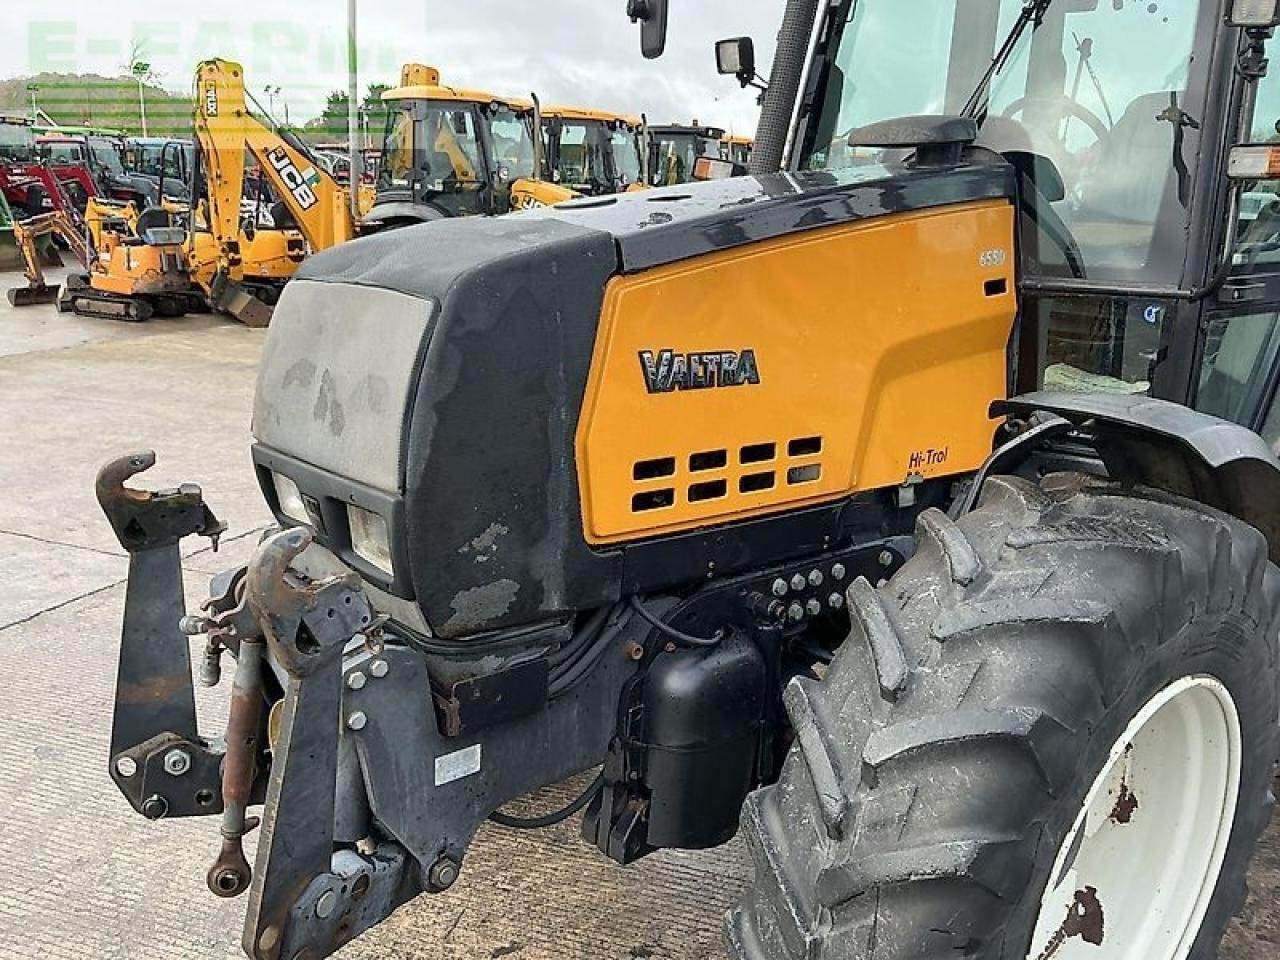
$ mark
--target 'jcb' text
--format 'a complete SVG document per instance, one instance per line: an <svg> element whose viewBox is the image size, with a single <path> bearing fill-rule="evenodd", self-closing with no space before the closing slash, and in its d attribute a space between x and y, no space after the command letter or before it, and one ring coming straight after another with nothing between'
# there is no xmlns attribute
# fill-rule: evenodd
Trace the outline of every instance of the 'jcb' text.
<svg viewBox="0 0 1280 960"><path fill-rule="evenodd" d="M307 210L316 205L318 200L307 179L297 168L288 155L281 148L273 148L267 151L267 157L271 165L279 174L285 185L303 210Z"/></svg>
<svg viewBox="0 0 1280 960"><path fill-rule="evenodd" d="M754 350L747 349L740 352L722 351L679 354L667 348L655 354L651 351L640 351L639 356L647 391L652 394L760 384L760 373Z"/></svg>

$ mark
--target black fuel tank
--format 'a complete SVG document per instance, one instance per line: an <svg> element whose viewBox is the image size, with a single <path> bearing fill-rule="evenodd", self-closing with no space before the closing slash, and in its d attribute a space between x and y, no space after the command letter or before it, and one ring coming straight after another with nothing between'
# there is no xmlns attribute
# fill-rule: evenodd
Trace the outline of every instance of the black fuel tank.
<svg viewBox="0 0 1280 960"><path fill-rule="evenodd" d="M760 738L766 707L766 660L756 645L744 636L734 634L712 649L681 650L661 655L647 674L644 691L645 783L651 792L647 842L654 847L699 849L723 844L736 833L741 805L755 782Z"/></svg>

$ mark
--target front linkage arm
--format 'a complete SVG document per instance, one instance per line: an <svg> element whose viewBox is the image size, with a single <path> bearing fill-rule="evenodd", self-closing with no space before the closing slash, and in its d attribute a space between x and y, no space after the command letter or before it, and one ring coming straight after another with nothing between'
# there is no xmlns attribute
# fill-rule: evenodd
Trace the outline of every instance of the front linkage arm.
<svg viewBox="0 0 1280 960"><path fill-rule="evenodd" d="M216 540L227 529L208 508L197 485L155 492L132 489L124 483L156 463L151 451L121 457L103 466L95 482L98 501L130 558L111 741L110 775L135 810L150 818L222 814L221 849L206 878L211 891L223 897L237 896L252 886L243 944L246 953L260 960L326 955L383 917L422 888L401 846L369 840L357 851L335 841L335 822L359 822L362 817L337 810L344 650L377 645L378 622L354 575L312 582L290 571L290 563L311 544L311 534L301 528L274 533L259 545L249 565L215 577L203 616L186 616L179 544L192 533ZM217 683L219 652L230 649L237 659L225 741L209 741L198 734L188 635L204 633L210 641L201 680ZM245 810L267 799L255 872L248 869L241 838L258 824ZM267 763L265 708L273 678L283 688L277 733ZM349 746L344 769L360 774Z"/></svg>
<svg viewBox="0 0 1280 960"><path fill-rule="evenodd" d="M600 764L613 737L620 692L638 667L631 652L651 629L624 618L601 634L593 669L562 694L517 717L450 731L436 714L425 656L384 627L355 573L305 558L314 538L305 527L277 531L261 541L248 565L215 577L201 616L185 617L178 542L191 533L214 537L223 530L193 485L157 494L128 489L123 482L155 463L153 453L114 460L98 476L99 501L131 557L112 743L111 775L136 809L151 817L222 813L220 850L206 878L211 891L223 897L249 892L242 947L253 960L320 960L421 892L442 892L457 880L468 845L485 816L512 799ZM203 633L209 641L201 681L215 684L221 650L237 658L225 743L205 740L197 733L188 638ZM258 824L246 808L265 801L253 870L249 867L241 839Z"/></svg>
<svg viewBox="0 0 1280 960"><path fill-rule="evenodd" d="M155 465L154 451L128 455L106 464L97 475L96 492L101 506L130 559L111 738L110 775L135 810L152 819L217 813L221 808L217 789L221 752L198 736L188 640L178 628L185 611L179 542L191 533L207 537L215 544L225 527L203 502L200 489L193 485L155 493L126 488L127 479Z"/></svg>

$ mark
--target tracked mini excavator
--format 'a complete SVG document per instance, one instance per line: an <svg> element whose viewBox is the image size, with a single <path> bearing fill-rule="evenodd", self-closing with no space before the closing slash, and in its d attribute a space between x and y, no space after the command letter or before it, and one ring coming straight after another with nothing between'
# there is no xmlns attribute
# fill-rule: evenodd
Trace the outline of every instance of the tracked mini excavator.
<svg viewBox="0 0 1280 960"><path fill-rule="evenodd" d="M467 883L467 852L482 821L533 829L582 813L583 838L623 864L663 848L702 849L745 833L757 874L727 923L731 954L740 960L1209 960L1244 894L1248 862L1268 818L1280 730L1280 393L1280 148L1273 145L1280 81L1266 57L1280 13L1274 0L1121 2L1085 0L789 0L748 176L570 203L516 217L451 219L360 240L309 259L283 294L261 358L253 421L252 463L278 527L185 618L179 544L223 530L197 486L153 494L126 486L156 455L129 454L102 469L97 495L130 559L109 770L126 801L148 818L220 817L206 881L217 896L248 894L242 948L256 960L323 958L412 899ZM200 638L204 681L235 660L225 738L196 729L188 636ZM531 789L594 770L591 786L568 808L527 819L501 809ZM662 53L667 3L636 0L646 55ZM243 843L263 804L252 870Z"/></svg>

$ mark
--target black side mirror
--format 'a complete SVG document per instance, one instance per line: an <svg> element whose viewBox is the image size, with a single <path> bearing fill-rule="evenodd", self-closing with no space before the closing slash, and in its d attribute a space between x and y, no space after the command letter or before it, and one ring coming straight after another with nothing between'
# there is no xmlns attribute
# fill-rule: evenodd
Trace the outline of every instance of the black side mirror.
<svg viewBox="0 0 1280 960"><path fill-rule="evenodd" d="M665 50L668 14L668 0L628 0L627 13L631 20L641 24L641 45L643 56L648 59L655 59L661 57Z"/></svg>
<svg viewBox="0 0 1280 960"><path fill-rule="evenodd" d="M744 88L755 80L756 70L753 40L749 37L737 37L716 42L716 53L717 69L720 74L736 76Z"/></svg>

